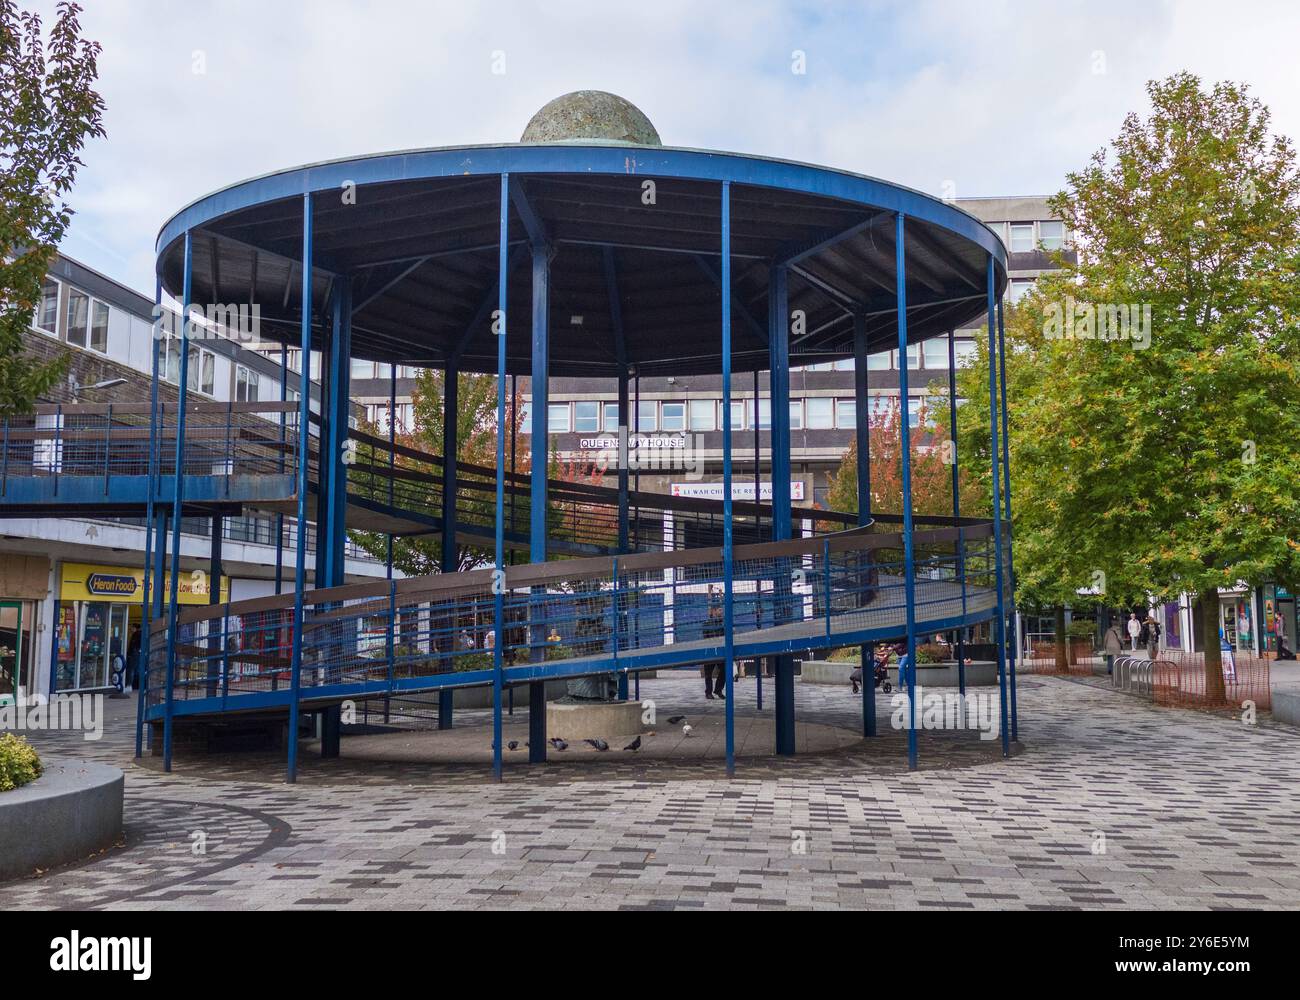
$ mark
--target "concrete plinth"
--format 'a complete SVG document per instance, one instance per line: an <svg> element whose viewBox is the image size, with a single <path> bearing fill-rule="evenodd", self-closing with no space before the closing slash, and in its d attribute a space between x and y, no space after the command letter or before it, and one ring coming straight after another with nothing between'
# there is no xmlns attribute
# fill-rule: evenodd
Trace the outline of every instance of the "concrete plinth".
<svg viewBox="0 0 1300 1000"><path fill-rule="evenodd" d="M642 722L642 706L638 701L621 702L550 702L546 708L546 726L548 738L559 738L571 742L599 738L610 740L637 735L650 730Z"/></svg>
<svg viewBox="0 0 1300 1000"><path fill-rule="evenodd" d="M804 661L802 675L802 683L849 685L851 673L859 667L855 662ZM924 687L957 687L959 682L957 663L922 664L917 667L916 683ZM996 662L980 660L967 664L965 672L967 687L996 686L998 682ZM888 672L891 684L896 690L899 686L897 666L891 666Z"/></svg>

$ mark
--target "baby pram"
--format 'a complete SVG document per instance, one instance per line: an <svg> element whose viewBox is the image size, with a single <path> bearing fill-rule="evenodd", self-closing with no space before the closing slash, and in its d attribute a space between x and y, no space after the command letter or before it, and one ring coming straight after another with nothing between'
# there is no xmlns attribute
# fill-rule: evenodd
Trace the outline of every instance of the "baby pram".
<svg viewBox="0 0 1300 1000"><path fill-rule="evenodd" d="M892 692L892 685L888 678L888 665L873 661L874 665L873 674L874 687L888 693ZM851 673L850 677L854 695L859 694L862 680L862 670L860 667Z"/></svg>

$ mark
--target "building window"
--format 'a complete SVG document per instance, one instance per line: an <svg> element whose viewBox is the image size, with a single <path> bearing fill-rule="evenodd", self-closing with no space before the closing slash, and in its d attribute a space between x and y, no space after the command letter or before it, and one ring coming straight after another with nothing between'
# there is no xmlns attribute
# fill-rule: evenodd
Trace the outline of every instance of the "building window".
<svg viewBox="0 0 1300 1000"><path fill-rule="evenodd" d="M893 352L886 351L873 354L868 356L868 370L889 370L892 364Z"/></svg>
<svg viewBox="0 0 1300 1000"><path fill-rule="evenodd" d="M610 403L608 402L603 404L604 423L604 430L608 432L616 432L620 429L619 416L619 407L617 403Z"/></svg>
<svg viewBox="0 0 1300 1000"><path fill-rule="evenodd" d="M599 403L591 401L579 401L574 403L574 415L573 430L578 433L594 433L599 431Z"/></svg>
<svg viewBox="0 0 1300 1000"><path fill-rule="evenodd" d="M907 350L908 370L916 370L920 368L920 344L909 344ZM898 352L894 350L891 354L891 360L894 367L898 368Z"/></svg>
<svg viewBox="0 0 1300 1000"><path fill-rule="evenodd" d="M187 388L209 396L214 395L215 383L215 355L210 351L190 345L189 352L189 362L187 376Z"/></svg>
<svg viewBox="0 0 1300 1000"><path fill-rule="evenodd" d="M658 404L655 400L640 402L636 412L638 420L636 428L639 432L649 432L658 430Z"/></svg>
<svg viewBox="0 0 1300 1000"><path fill-rule="evenodd" d="M957 340L954 346L955 357L956 363L959 368L968 366L974 362L978 353L978 346L973 340Z"/></svg>
<svg viewBox="0 0 1300 1000"><path fill-rule="evenodd" d="M880 421L889 415L896 406L894 397L878 394L874 394L869 397L869 419L873 421Z"/></svg>
<svg viewBox="0 0 1300 1000"><path fill-rule="evenodd" d="M1010 250L1014 253L1032 252L1035 248L1034 223L1012 223L1010 227Z"/></svg>
<svg viewBox="0 0 1300 1000"><path fill-rule="evenodd" d="M664 402L662 406L662 418L661 430L666 431L682 431L686 429L686 404L682 402Z"/></svg>
<svg viewBox="0 0 1300 1000"><path fill-rule="evenodd" d="M532 412L531 403L527 401L522 401L519 403L520 425L520 433L527 434L531 434L532 430L531 421L531 416Z"/></svg>
<svg viewBox="0 0 1300 1000"><path fill-rule="evenodd" d="M1009 302L1014 305L1023 299L1033 288L1035 283L1033 279L1014 279L1010 282L1008 296Z"/></svg>
<svg viewBox="0 0 1300 1000"><path fill-rule="evenodd" d="M35 315L35 328L52 336L58 337L58 311L60 287L58 282L47 278L43 285L40 299Z"/></svg>
<svg viewBox="0 0 1300 1000"><path fill-rule="evenodd" d="M731 431L742 430L746 427L745 420L746 405L743 401L733 400L730 405L731 413L730 417Z"/></svg>
<svg viewBox="0 0 1300 1000"><path fill-rule="evenodd" d="M236 387L235 398L237 402L257 402L259 398L259 374L242 365L236 365Z"/></svg>
<svg viewBox="0 0 1300 1000"><path fill-rule="evenodd" d="M376 363L374 377L378 379L391 381L393 374L393 368L391 364L385 363Z"/></svg>
<svg viewBox="0 0 1300 1000"><path fill-rule="evenodd" d="M70 289L67 300L66 313L66 338L68 343L83 348L87 347L88 342L87 338L88 334L90 298L86 294L75 289Z"/></svg>
<svg viewBox="0 0 1300 1000"><path fill-rule="evenodd" d="M946 369L948 365L948 339L943 337L926 340L923 345L924 367L928 369Z"/></svg>
<svg viewBox="0 0 1300 1000"><path fill-rule="evenodd" d="M1065 239L1065 230L1064 223L1060 221L1041 221L1039 225L1040 244L1043 249L1049 251L1057 251L1064 249Z"/></svg>
<svg viewBox="0 0 1300 1000"><path fill-rule="evenodd" d="M842 359L834 362L834 370L839 371L851 371L855 370L855 361L852 357L847 359Z"/></svg>
<svg viewBox="0 0 1300 1000"><path fill-rule="evenodd" d="M911 396L908 400L908 424L909 428L916 429L921 425L919 419L921 404L921 399Z"/></svg>
<svg viewBox="0 0 1300 1000"><path fill-rule="evenodd" d="M570 407L568 403L548 404L548 432L552 434L569 433L571 428L570 419Z"/></svg>
<svg viewBox="0 0 1300 1000"><path fill-rule="evenodd" d="M834 425L834 400L828 397L811 397L805 400L807 411L807 426L809 430L816 430L831 429Z"/></svg>
<svg viewBox="0 0 1300 1000"><path fill-rule="evenodd" d="M829 371L833 370L833 362L826 362L824 363L817 363L809 365L804 368L804 371L811 372L816 372Z"/></svg>
<svg viewBox="0 0 1300 1000"><path fill-rule="evenodd" d="M836 426L841 429L856 429L856 401L851 399L836 400Z"/></svg>
<svg viewBox="0 0 1300 1000"><path fill-rule="evenodd" d="M789 405L790 419L790 429L795 430L799 430L803 429L803 400L791 400Z"/></svg>
<svg viewBox="0 0 1300 1000"><path fill-rule="evenodd" d="M755 422L755 400L749 398L746 402L747 421L750 427L756 427L761 430L771 429L771 408L769 399L758 399L757 420Z"/></svg>
<svg viewBox="0 0 1300 1000"><path fill-rule="evenodd" d="M350 377L353 379L370 379L374 377L374 364L369 361L358 359L352 359L350 365Z"/></svg>
<svg viewBox="0 0 1300 1000"><path fill-rule="evenodd" d="M109 306L103 303L93 299L91 310L90 339L89 345L91 349L100 353L108 353Z"/></svg>
<svg viewBox="0 0 1300 1000"><path fill-rule="evenodd" d="M717 429L717 403L713 400L690 400L689 405L689 430L702 432L713 431Z"/></svg>

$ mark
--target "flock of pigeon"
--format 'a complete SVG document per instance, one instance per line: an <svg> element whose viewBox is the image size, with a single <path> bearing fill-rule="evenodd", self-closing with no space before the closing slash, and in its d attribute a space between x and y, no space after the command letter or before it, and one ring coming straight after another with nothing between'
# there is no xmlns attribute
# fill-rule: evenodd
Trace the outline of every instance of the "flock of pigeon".
<svg viewBox="0 0 1300 1000"><path fill-rule="evenodd" d="M692 736L693 728L686 720L686 716L672 716L667 720L670 725L681 725L682 734L687 737ZM599 752L604 752L612 749L607 741L600 738L589 738L581 741ZM570 744L562 738L555 737L547 741L556 751L564 751L568 749ZM625 751L636 752L642 748L642 738L639 734L631 743L622 748ZM518 740L511 740L506 743L508 751L516 751L522 747L529 747L528 741L521 744Z"/></svg>

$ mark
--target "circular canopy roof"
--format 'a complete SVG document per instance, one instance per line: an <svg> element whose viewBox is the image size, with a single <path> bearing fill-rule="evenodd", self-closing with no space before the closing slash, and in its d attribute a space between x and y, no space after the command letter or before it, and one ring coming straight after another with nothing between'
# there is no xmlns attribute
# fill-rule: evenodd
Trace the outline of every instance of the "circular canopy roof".
<svg viewBox="0 0 1300 1000"><path fill-rule="evenodd" d="M774 265L788 265L789 308L804 313L803 328L791 335L790 361L796 365L852 355L855 314L864 317L871 352L897 347L895 295L895 212L904 212L909 342L922 341L969 322L986 310L988 259L994 258L996 292L1006 285L1005 247L990 229L952 204L862 175L770 158L589 139L557 142L426 149L326 162L270 174L218 191L186 207L164 225L158 240L158 271L166 291L179 299L183 285L185 232L193 236L192 303L258 304L262 339L299 341L304 194L313 193L313 321L323 328L332 283L350 281L353 301L352 354L358 358L433 367L456 363L465 371L496 372L497 348L490 317L497 304L499 217L503 175L510 175L507 365L512 373L529 374L531 366L533 247L550 256L550 374L610 378L630 368L645 376L720 372L721 182L730 182L733 279L733 366L737 372L768 367L768 292Z"/></svg>

